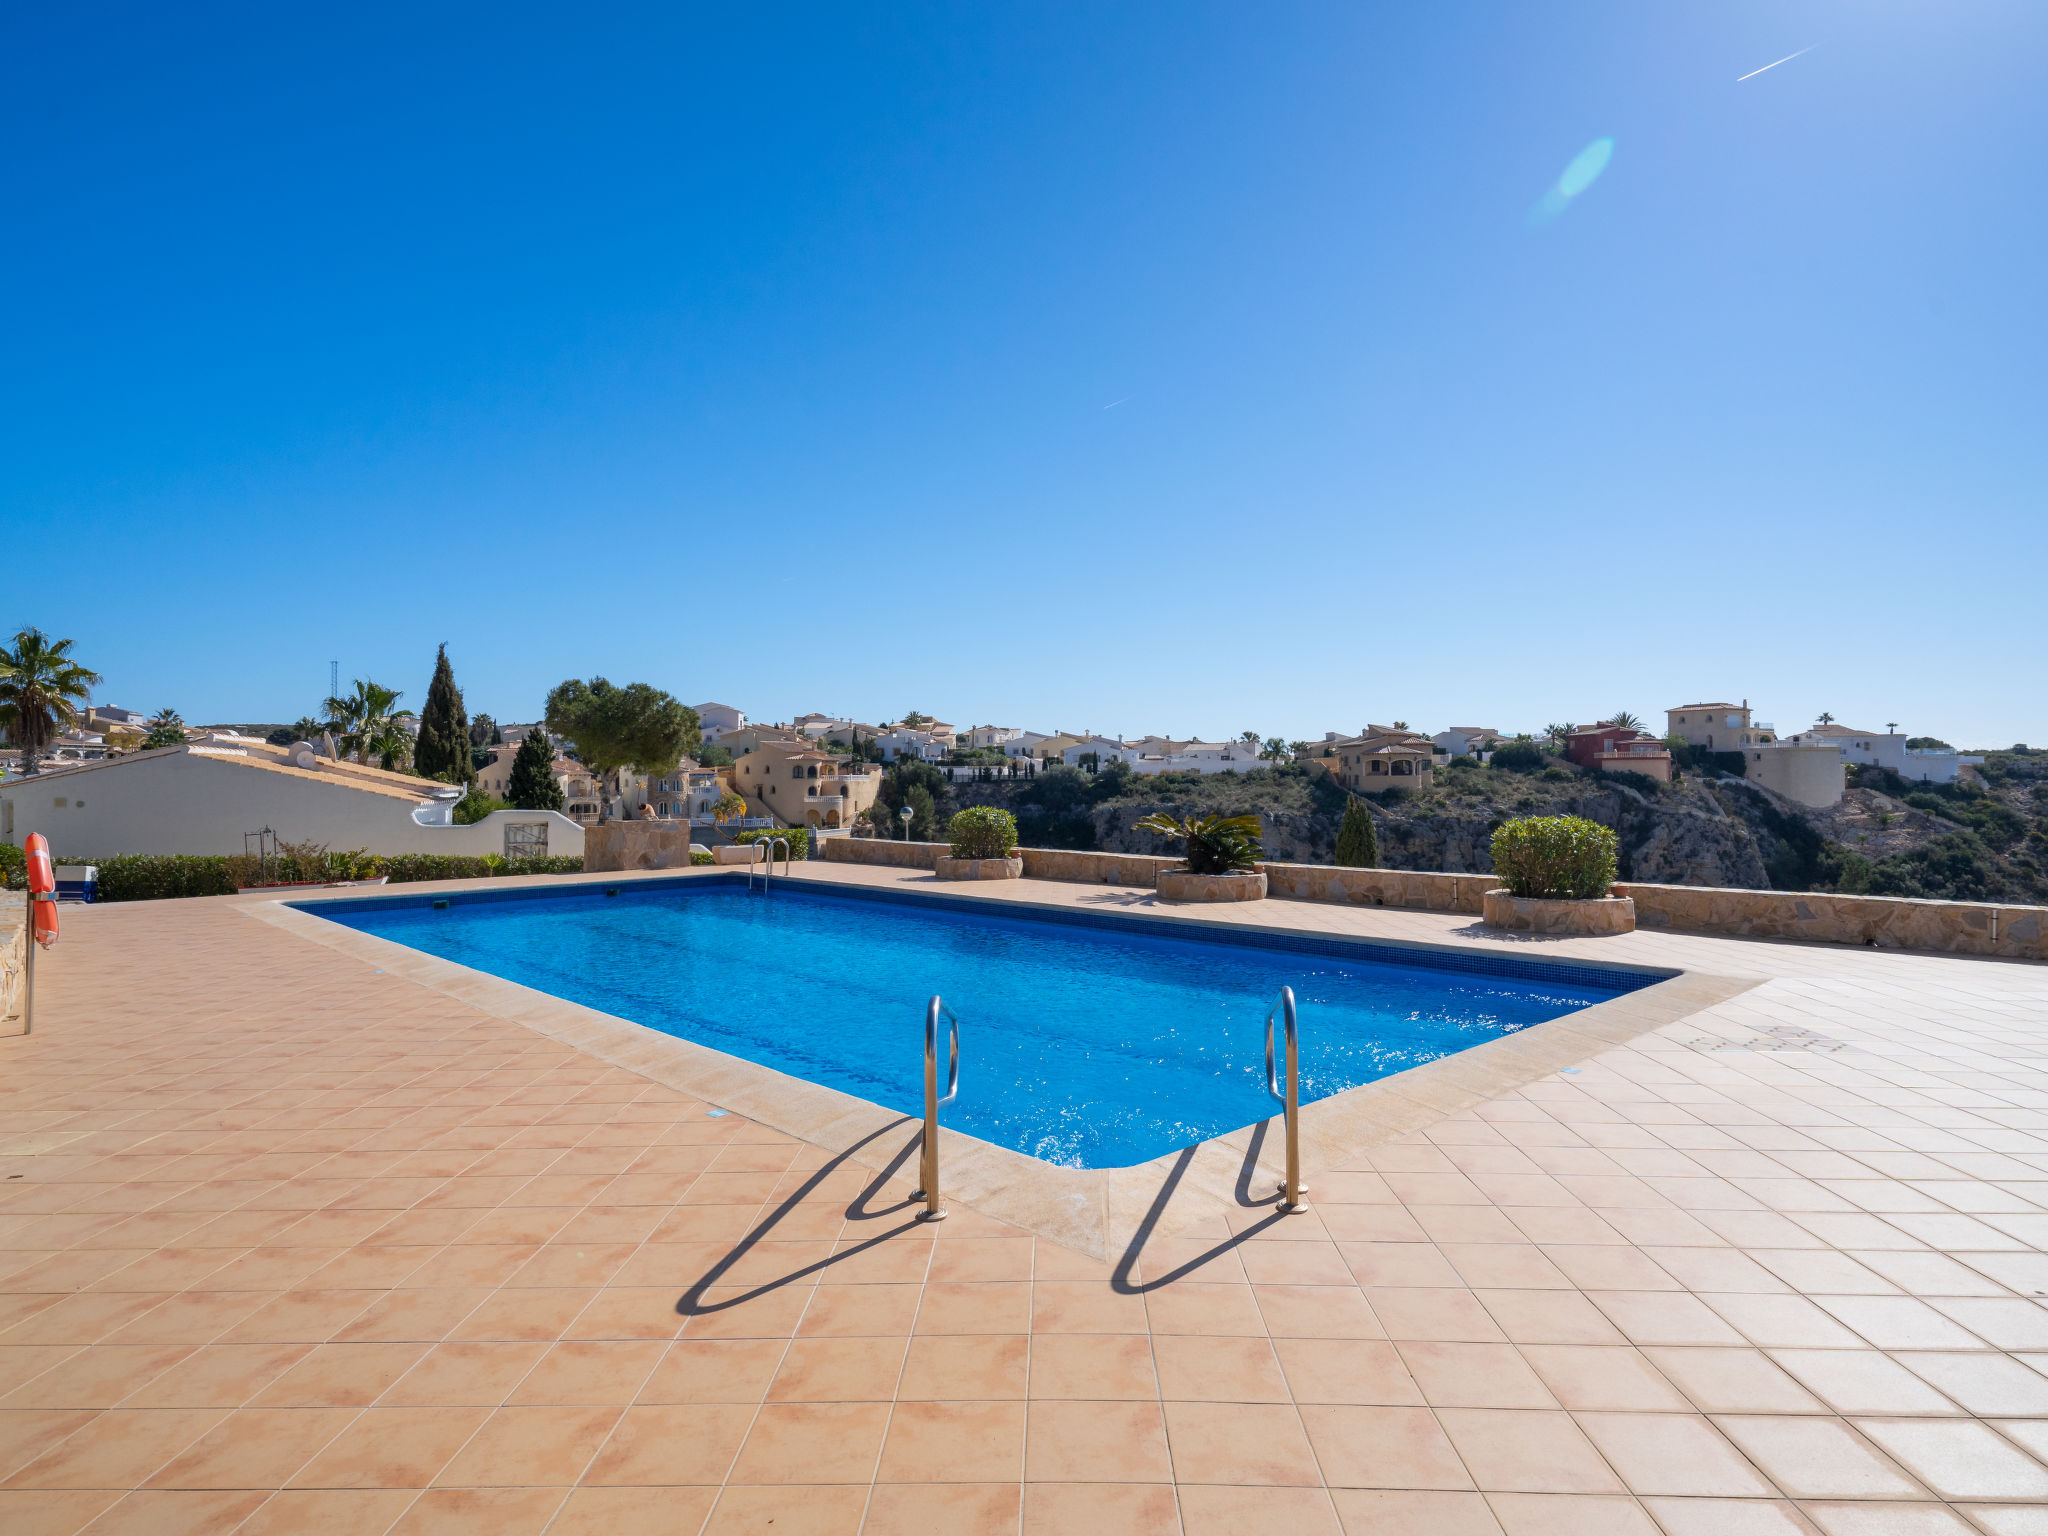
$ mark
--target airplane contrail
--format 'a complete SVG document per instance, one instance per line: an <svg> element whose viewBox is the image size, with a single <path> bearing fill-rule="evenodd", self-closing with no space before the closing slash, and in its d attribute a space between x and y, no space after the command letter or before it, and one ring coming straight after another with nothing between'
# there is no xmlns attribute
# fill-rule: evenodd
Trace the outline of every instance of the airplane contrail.
<svg viewBox="0 0 2048 1536"><path fill-rule="evenodd" d="M1104 410L1110 409L1127 402L1131 397L1124 397L1101 408Z"/></svg>
<svg viewBox="0 0 2048 1536"><path fill-rule="evenodd" d="M1740 83L1777 66L1801 56L1806 52L1812 51L1816 45L1809 46L1740 77L1735 83Z"/></svg>

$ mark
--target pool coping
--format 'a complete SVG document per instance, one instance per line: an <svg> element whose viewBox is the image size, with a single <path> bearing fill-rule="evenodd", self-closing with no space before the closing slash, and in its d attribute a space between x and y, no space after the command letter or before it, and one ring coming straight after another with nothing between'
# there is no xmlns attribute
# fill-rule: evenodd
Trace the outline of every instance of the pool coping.
<svg viewBox="0 0 2048 1536"><path fill-rule="evenodd" d="M268 898L240 904L243 913L663 1084L881 1172L907 1166L921 1122L870 1101L316 916L302 906L382 903L395 893ZM944 1198L1100 1259L1122 1254L1137 1235L1165 1236L1271 1218L1283 1153L1282 1122L1277 1116L1132 1167L1093 1170L1061 1167L944 1127L940 1137ZM1316 1172L1704 1010L1762 984L1761 980L1627 962L1539 962L1547 968L1598 969L1660 978L1615 998L1305 1105L1300 1110L1302 1157L1311 1206ZM1190 936L1327 942L1347 950L1390 950L1499 961L1497 952L1466 945L1363 938L1311 927L1233 924L1216 918L1097 910L1084 914L1088 926L1183 929ZM1029 891L979 892L970 897L900 886L881 893L820 879L819 889L953 910L987 905L1075 922L1074 908L1035 899ZM540 888L462 890L465 899L576 892L591 887L730 880L728 869L569 878Z"/></svg>

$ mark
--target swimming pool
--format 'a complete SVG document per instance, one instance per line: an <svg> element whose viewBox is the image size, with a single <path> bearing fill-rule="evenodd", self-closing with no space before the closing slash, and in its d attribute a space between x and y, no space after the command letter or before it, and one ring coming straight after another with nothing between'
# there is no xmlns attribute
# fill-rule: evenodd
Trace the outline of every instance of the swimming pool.
<svg viewBox="0 0 2048 1536"><path fill-rule="evenodd" d="M1055 1164L1098 1169L1132 1165L1269 1117L1275 1108L1264 1087L1263 1020L1280 986L1295 988L1301 1029L1301 1101L1309 1102L1613 998L1660 977L1619 970L1266 933L1187 937L1185 925L1066 909L994 910L986 899L916 897L788 882L764 897L734 877L706 876L618 885L297 903L300 910L910 1114L922 1114L922 1030L927 999L941 993L962 1019L961 1094L942 1117L952 1128Z"/></svg>

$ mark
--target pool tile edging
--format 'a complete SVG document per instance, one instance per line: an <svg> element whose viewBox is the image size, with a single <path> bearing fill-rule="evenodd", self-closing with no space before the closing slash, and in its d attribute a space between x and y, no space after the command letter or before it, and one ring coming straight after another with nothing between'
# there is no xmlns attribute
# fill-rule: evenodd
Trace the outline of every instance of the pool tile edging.
<svg viewBox="0 0 2048 1536"><path fill-rule="evenodd" d="M919 1122L866 1100L315 916L292 902L270 898L239 904L245 914L477 1008L880 1172L892 1166L908 1177ZM1120 1255L1141 1229L1161 1237L1212 1226L1217 1217L1268 1209L1281 1172L1282 1126L1278 1116L1133 1167L1101 1170L1065 1169L948 1129L941 1131L945 1198L1098 1259ZM1608 1001L1306 1105L1301 1111L1303 1158L1312 1185L1314 1170L1355 1160L1360 1153L1690 1016L1761 984L1758 980L1680 971ZM1340 934L1259 929L1255 935L1340 940ZM1214 924L1154 916L1142 925L1216 929ZM1049 909L1022 896L998 899L1041 911ZM1116 916L1100 912L1096 924L1114 926ZM1424 948L1380 943L1374 948Z"/></svg>

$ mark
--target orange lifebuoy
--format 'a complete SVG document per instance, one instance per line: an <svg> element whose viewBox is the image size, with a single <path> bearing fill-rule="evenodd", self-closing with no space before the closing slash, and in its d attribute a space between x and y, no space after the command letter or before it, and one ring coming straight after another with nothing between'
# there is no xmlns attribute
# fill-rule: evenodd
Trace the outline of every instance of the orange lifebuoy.
<svg viewBox="0 0 2048 1536"><path fill-rule="evenodd" d="M47 949L58 937L57 904L54 899L36 899L40 896L53 894L55 890L54 868L46 838L40 833L30 833L24 841L31 912L31 931L37 943Z"/></svg>

